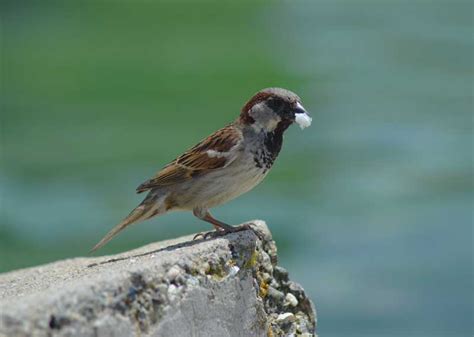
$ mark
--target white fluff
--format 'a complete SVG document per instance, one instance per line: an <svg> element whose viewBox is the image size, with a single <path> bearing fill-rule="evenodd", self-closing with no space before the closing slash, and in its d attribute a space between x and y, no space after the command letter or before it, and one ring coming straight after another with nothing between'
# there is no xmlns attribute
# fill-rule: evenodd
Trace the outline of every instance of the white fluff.
<svg viewBox="0 0 474 337"><path fill-rule="evenodd" d="M301 129L303 129L310 126L312 121L312 118L306 113L297 113L295 116L295 122L299 125Z"/></svg>

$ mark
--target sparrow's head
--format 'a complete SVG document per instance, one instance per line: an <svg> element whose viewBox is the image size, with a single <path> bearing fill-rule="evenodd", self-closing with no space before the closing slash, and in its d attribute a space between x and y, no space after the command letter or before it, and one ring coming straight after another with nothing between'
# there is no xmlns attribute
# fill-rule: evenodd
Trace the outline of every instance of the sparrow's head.
<svg viewBox="0 0 474 337"><path fill-rule="evenodd" d="M299 97L294 93L288 90L280 88L267 88L256 93L245 105L242 109L240 117L240 121L245 124L250 125L258 129L262 129L269 132L273 131L279 125L285 129L295 121L302 129L311 125L312 120L304 108Z"/></svg>

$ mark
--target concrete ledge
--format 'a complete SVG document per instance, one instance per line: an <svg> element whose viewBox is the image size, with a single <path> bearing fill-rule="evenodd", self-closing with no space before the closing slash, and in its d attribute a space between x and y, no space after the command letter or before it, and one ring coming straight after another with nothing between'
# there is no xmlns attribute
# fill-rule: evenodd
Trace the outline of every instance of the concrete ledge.
<svg viewBox="0 0 474 337"><path fill-rule="evenodd" d="M255 232L248 230L212 239L192 241L192 236L151 244L135 250L112 256L71 259L0 275L0 336L240 336L310 336L314 334L316 323L314 307L300 286L289 279L286 271L277 265L276 246L265 223L259 220L251 222Z"/></svg>

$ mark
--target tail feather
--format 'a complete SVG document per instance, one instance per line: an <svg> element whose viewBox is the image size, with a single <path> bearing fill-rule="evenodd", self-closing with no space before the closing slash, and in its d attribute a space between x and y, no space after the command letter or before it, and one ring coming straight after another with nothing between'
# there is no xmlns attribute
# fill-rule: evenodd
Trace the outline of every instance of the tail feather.
<svg viewBox="0 0 474 337"><path fill-rule="evenodd" d="M122 222L117 225L104 236L89 252L93 252L104 246L106 244L115 236L124 229L130 225L147 219L151 217L160 213L158 209L160 205L157 196L152 195L148 195L142 203L133 210L131 212Z"/></svg>

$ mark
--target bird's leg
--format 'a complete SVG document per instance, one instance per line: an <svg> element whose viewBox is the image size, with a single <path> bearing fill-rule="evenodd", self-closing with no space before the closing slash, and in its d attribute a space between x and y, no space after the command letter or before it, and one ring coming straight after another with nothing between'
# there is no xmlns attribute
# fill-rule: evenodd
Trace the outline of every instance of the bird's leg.
<svg viewBox="0 0 474 337"><path fill-rule="evenodd" d="M212 224L216 231L219 235L223 235L230 232L235 232L242 229L240 228L231 226L218 220L213 217L207 209L196 208L193 210L193 214L200 219ZM201 235L205 239L210 235L214 234L216 232L210 232L203 235L201 233L197 234L194 238L195 239Z"/></svg>
<svg viewBox="0 0 474 337"><path fill-rule="evenodd" d="M225 232L233 232L237 229L236 228L232 226L222 222L218 220L213 217L212 216L208 210L205 215L202 219L203 220L212 224L216 229L217 230Z"/></svg>
<svg viewBox="0 0 474 337"><path fill-rule="evenodd" d="M212 224L216 231L223 230L222 225L221 227L219 222L219 224L217 223L218 221L212 218L212 215L210 218L216 221L213 221L209 220L208 215L210 216L210 215L207 209L198 208L194 208L196 209L193 209L193 215L200 219L210 223ZM223 224L226 226L229 226L227 225Z"/></svg>
<svg viewBox="0 0 474 337"><path fill-rule="evenodd" d="M264 241L264 238L262 234L252 228L250 224L246 223L238 226L231 226L220 221L212 217L210 213L207 211L206 215L204 220L213 224L215 228L220 227L220 228L216 234L220 236L220 235L224 235L228 233L237 232L245 230L249 230L253 231L258 238L262 241ZM208 236L213 234L212 231L211 233L207 233L203 236L205 240Z"/></svg>

